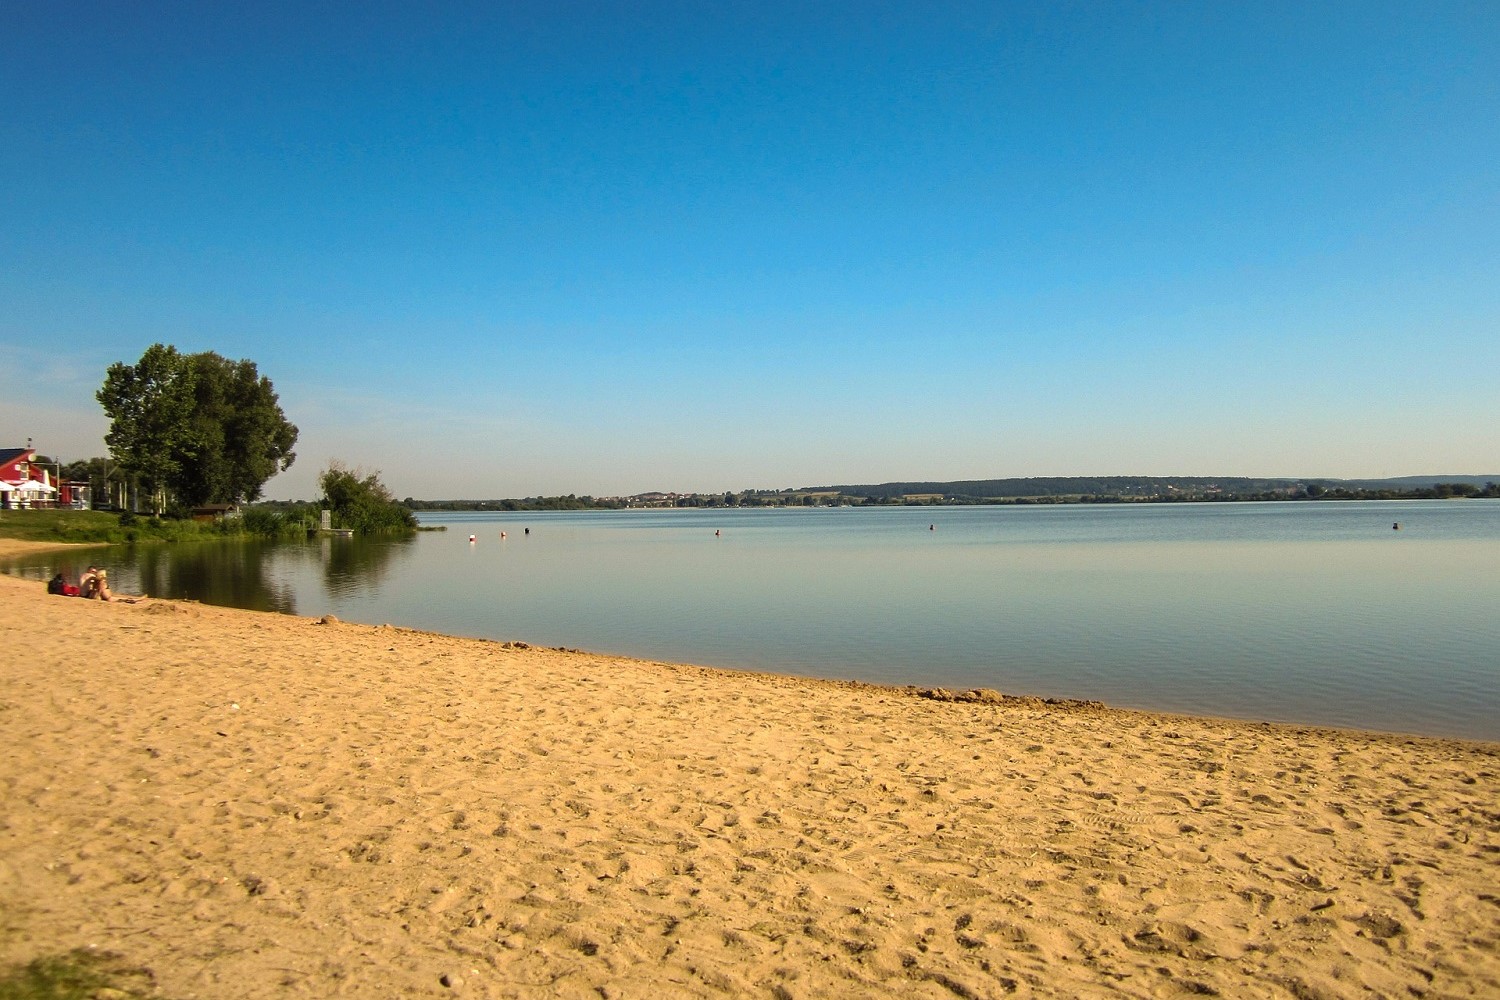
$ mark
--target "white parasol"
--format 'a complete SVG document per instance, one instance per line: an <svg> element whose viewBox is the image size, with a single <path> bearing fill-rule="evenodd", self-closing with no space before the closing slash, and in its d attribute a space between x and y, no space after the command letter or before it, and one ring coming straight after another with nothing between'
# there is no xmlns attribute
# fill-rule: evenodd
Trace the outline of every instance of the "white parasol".
<svg viewBox="0 0 1500 1000"><path fill-rule="evenodd" d="M13 488L18 492L49 493L56 492L55 488L36 480L28 480Z"/></svg>

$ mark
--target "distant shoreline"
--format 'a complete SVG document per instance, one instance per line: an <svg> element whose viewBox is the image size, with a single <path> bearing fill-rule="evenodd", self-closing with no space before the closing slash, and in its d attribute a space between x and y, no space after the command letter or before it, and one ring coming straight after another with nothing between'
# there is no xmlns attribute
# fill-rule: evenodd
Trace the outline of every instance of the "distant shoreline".
<svg viewBox="0 0 1500 1000"><path fill-rule="evenodd" d="M774 502L769 497L733 502L693 502L693 495L685 495L674 501L617 502L602 500L567 506L540 500L406 500L402 502L416 513L436 512L545 513L597 510L674 510L797 509L840 507L883 507L896 508L994 506L1097 506L1267 503L1456 500L1481 500L1500 499L1500 486L1491 491L1445 494L1429 490L1403 492L1381 491L1334 491L1313 495L1253 495L1231 494L1168 496L1045 495L990 498L948 496L929 499L882 500L853 496L831 497L815 503ZM269 505L302 503L302 501L269 501Z"/></svg>

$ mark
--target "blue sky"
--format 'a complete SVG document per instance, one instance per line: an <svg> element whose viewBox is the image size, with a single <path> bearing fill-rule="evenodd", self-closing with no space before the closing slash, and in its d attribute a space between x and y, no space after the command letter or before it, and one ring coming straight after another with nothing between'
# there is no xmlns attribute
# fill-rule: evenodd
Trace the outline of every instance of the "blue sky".
<svg viewBox="0 0 1500 1000"><path fill-rule="evenodd" d="M329 459L378 471L398 496L445 498L789 487L839 482L1101 474L1363 477L1500 471L1500 4L1482 3L594 3L23 3L0 8L0 424L0 445L25 443L67 460L104 453L105 419L93 397L110 362L136 360L153 341L257 362L301 432L296 465L267 485L269 498L310 498Z"/></svg>

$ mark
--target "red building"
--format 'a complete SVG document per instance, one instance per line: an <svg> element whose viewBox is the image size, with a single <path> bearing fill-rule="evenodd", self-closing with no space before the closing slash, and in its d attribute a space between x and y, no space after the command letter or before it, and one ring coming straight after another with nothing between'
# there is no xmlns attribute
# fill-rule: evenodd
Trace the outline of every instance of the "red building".
<svg viewBox="0 0 1500 1000"><path fill-rule="evenodd" d="M89 505L90 486L86 483L60 481L53 471L61 472L55 463L37 463L34 448L20 448L0 449L0 505L13 509L32 507L68 507L85 510Z"/></svg>

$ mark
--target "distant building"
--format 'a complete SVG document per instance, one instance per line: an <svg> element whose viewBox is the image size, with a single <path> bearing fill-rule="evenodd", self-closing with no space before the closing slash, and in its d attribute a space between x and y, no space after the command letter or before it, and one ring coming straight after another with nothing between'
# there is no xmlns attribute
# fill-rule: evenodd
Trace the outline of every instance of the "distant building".
<svg viewBox="0 0 1500 1000"><path fill-rule="evenodd" d="M193 508L191 514L193 520L211 522L239 516L241 512L237 505L220 503L221 504L209 504Z"/></svg>
<svg viewBox="0 0 1500 1000"><path fill-rule="evenodd" d="M51 470L58 467L51 463L36 463L36 450L29 447L0 449L0 505L12 509L31 507L67 507L83 509L89 505L90 486L86 483L55 480Z"/></svg>
<svg viewBox="0 0 1500 1000"><path fill-rule="evenodd" d="M629 498L629 507L669 507L674 506L680 495L676 493L649 492L635 495Z"/></svg>
<svg viewBox="0 0 1500 1000"><path fill-rule="evenodd" d="M29 448L20 448L0 449L0 481L17 483L31 478L31 463L35 457L35 449ZM45 473L45 468L38 471Z"/></svg>

